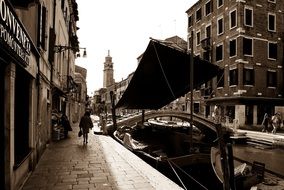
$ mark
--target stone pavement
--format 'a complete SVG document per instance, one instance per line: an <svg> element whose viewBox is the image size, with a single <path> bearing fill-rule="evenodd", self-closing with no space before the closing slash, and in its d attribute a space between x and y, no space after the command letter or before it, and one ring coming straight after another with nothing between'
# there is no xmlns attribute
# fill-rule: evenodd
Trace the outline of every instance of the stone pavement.
<svg viewBox="0 0 284 190"><path fill-rule="evenodd" d="M182 188L157 171L124 147L108 136L100 135L94 135L93 130L89 134L89 143L86 145L83 144L83 138L77 137L78 129L78 123L69 134L69 138L56 142L52 142L45 151L36 168L32 173L22 188L24 190L54 190L81 189L124 190L143 190L160 189L162 190L169 189L173 190Z"/></svg>

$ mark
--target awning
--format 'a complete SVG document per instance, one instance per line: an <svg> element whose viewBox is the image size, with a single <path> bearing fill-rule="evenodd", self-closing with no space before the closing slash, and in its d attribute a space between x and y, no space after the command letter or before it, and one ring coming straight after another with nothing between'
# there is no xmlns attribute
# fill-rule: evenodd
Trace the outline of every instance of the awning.
<svg viewBox="0 0 284 190"><path fill-rule="evenodd" d="M218 104L227 105L261 105L261 104L265 105L269 104L270 105L276 105L281 106L279 105L284 105L284 101L283 98L265 97L254 97L243 95L242 96L226 97L219 97L211 98L205 101L207 105L214 105Z"/></svg>
<svg viewBox="0 0 284 190"><path fill-rule="evenodd" d="M126 90L121 98L116 105L117 108L140 109L158 109L166 105L190 91L190 54L186 53L186 50L173 45L168 42L155 40L151 39L146 50L143 55L135 72ZM197 57L194 57L194 71L193 88L195 88L211 79L212 77L216 76L220 69L219 67Z"/></svg>

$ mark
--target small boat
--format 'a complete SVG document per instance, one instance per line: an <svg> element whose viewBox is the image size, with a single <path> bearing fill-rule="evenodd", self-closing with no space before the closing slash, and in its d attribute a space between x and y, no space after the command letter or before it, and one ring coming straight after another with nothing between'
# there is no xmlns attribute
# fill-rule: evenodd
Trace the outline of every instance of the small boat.
<svg viewBox="0 0 284 190"><path fill-rule="evenodd" d="M192 142L194 146L194 151L190 150L190 137L187 133L189 125L188 123L172 121L158 120L151 119L143 124L136 124L132 126L121 126L115 131L113 135L115 139L127 148L133 152L150 160L154 163L161 163L163 162L167 164L168 161L172 161L180 166L183 166L196 163L206 163L210 164L210 149L211 145L206 142L206 138L197 127L193 128Z"/></svg>
<svg viewBox="0 0 284 190"><path fill-rule="evenodd" d="M251 166L246 163L242 163L235 160L234 161L234 178L236 189L240 189L247 190L252 189L252 187L255 187L255 189L271 189L271 186L276 186L277 182L276 178L271 175L264 177L265 169L265 164L263 163L258 162L254 161ZM212 167L217 177L221 183L224 183L224 179L221 161L221 155L219 149L212 147L211 150L211 161Z"/></svg>
<svg viewBox="0 0 284 190"><path fill-rule="evenodd" d="M215 173L217 177L221 183L224 183L223 170L222 171L221 157L219 149L212 147L211 150L211 163ZM246 163L242 163L238 162L233 163L237 165L234 169L234 172L235 178L239 176L244 176L248 174L249 170L249 168L247 164Z"/></svg>
<svg viewBox="0 0 284 190"><path fill-rule="evenodd" d="M174 175L173 167L181 177L188 187L199 189L199 185L203 184L208 187L213 187L218 190L221 184L215 176L213 169L211 168L210 155L211 147L217 144L213 142L212 137L208 137L200 130L195 125L192 129L192 135L187 134L190 126L187 122L173 121L166 121L150 119L143 123L139 123L129 126L126 125L118 127L116 131L113 133L113 137L124 146L162 173L179 184L178 178ZM195 176L201 184L196 184L193 180L188 178L188 176Z"/></svg>

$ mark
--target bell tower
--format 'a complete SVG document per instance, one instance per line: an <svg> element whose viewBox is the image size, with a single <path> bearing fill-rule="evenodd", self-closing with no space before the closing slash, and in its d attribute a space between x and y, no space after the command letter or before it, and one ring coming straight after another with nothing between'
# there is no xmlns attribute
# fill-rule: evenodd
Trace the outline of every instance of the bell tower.
<svg viewBox="0 0 284 190"><path fill-rule="evenodd" d="M103 78L104 76L103 81L103 87L106 88L111 85L114 84L113 71L114 73L113 68L112 57L110 55L110 50L108 50L108 54L105 58L104 67L103 73L104 71Z"/></svg>

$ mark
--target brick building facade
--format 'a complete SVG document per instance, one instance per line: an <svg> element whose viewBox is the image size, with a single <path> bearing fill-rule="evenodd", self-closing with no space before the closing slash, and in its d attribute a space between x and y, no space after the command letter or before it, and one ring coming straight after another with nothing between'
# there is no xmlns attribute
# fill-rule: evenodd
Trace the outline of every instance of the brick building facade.
<svg viewBox="0 0 284 190"><path fill-rule="evenodd" d="M284 117L283 80L283 45L284 35L282 27L284 23L284 2L277 0L254 0L250 1L234 0L200 0L186 11L188 18L188 48L190 51L192 42L194 54L208 60L224 69L224 72L209 82L200 86L194 93L194 111L210 118L214 105L220 105L223 119L232 122L235 118L240 125L256 125L261 123L264 113L266 112L271 115L279 111Z"/></svg>

